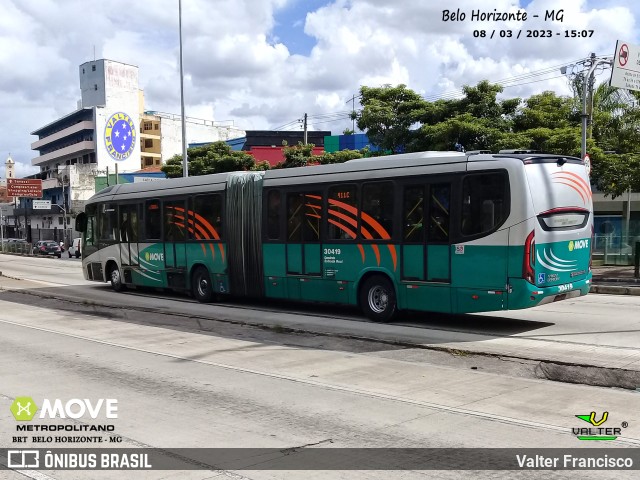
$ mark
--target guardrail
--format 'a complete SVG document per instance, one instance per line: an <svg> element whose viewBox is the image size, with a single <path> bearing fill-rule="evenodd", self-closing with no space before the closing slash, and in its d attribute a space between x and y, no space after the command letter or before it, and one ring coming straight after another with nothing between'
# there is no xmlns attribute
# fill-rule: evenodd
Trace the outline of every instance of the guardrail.
<svg viewBox="0 0 640 480"><path fill-rule="evenodd" d="M4 253L12 253L32 255L32 251L33 245L29 243L24 243L12 242L10 243L6 243L2 244L1 251Z"/></svg>

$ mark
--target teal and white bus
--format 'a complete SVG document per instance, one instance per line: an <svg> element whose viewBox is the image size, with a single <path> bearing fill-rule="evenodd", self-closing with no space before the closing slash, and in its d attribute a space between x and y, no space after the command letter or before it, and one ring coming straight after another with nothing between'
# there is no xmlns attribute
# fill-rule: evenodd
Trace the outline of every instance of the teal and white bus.
<svg viewBox="0 0 640 480"><path fill-rule="evenodd" d="M455 152L423 152L354 160L341 164L252 172L239 172L110 186L91 197L76 224L83 233L82 263L85 279L110 283L116 292L131 287L156 287L188 292L201 303L226 295L358 305L373 321L389 321L399 309L454 313L521 309L587 294L591 280L590 253L593 230L592 195L586 166L579 158L542 154L466 154Z"/></svg>

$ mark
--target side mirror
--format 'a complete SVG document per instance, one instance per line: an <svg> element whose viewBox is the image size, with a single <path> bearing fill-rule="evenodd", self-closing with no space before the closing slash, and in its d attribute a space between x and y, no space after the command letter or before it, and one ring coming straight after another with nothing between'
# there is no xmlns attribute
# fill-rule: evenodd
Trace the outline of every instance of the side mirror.
<svg viewBox="0 0 640 480"><path fill-rule="evenodd" d="M87 223L87 217L85 213L79 213L76 218L75 226L75 230L79 232L84 232L86 231Z"/></svg>

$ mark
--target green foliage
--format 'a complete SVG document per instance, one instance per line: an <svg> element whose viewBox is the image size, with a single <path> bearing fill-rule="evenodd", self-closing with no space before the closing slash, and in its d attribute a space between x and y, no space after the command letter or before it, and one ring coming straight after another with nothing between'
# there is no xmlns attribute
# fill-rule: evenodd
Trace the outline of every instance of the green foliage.
<svg viewBox="0 0 640 480"><path fill-rule="evenodd" d="M205 146L192 148L188 149L189 176L197 176L216 173L253 170L257 168L254 158L245 152L239 151L234 151L225 142L219 141ZM182 155L175 155L160 169L166 174L168 178L176 178L183 176Z"/></svg>
<svg viewBox="0 0 640 480"><path fill-rule="evenodd" d="M361 87L362 111L357 115L358 127L366 132L373 144L383 151L371 155L380 155L397 151L404 146L406 151L453 150L456 143L460 143L468 150L489 150L495 152L504 149L534 149L549 153L577 156L581 155L581 121L583 84L581 80L574 82L574 97L563 97L549 91L524 99L516 98L497 100L503 88L484 80L473 86L464 86L462 98L428 102L403 85L375 88ZM637 156L640 149L640 93L623 91L601 84L595 91L589 107L593 104L592 125L588 133L587 150L590 154L593 166L592 179L605 194L619 195L629 187L639 190L640 169L637 165ZM605 155L604 151L614 151L620 155Z"/></svg>
<svg viewBox="0 0 640 480"><path fill-rule="evenodd" d="M595 178L597 187L602 191L610 195L614 198L625 193L630 189L633 191L640 191L640 154L620 154L598 155L592 158L592 178Z"/></svg>
<svg viewBox="0 0 640 480"><path fill-rule="evenodd" d="M301 141L295 146L288 147L285 141L284 143L283 154L285 158L284 162L282 162L279 168L289 168L305 166L309 163L317 163L319 159L314 156L313 153L314 144L310 144L304 145Z"/></svg>
<svg viewBox="0 0 640 480"><path fill-rule="evenodd" d="M320 164L330 164L343 163L349 160L363 158L365 152L354 150L343 150L330 153L325 153L320 159Z"/></svg>
<svg viewBox="0 0 640 480"><path fill-rule="evenodd" d="M426 106L426 102L421 96L409 89L404 84L393 87L389 85L377 88L362 86L360 90L362 110L357 116L357 125L360 130L366 130L368 136L372 143L385 150L397 151L411 141L413 135L411 129L412 125L418 121Z"/></svg>

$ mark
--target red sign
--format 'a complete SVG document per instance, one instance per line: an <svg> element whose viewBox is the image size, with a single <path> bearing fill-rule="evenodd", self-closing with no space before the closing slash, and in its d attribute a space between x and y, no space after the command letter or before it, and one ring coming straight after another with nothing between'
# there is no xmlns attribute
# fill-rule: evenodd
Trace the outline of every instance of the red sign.
<svg viewBox="0 0 640 480"><path fill-rule="evenodd" d="M627 45L628 44L622 44L619 51L619 55L618 59L621 66L624 67L626 64L628 60L629 56L629 49Z"/></svg>
<svg viewBox="0 0 640 480"><path fill-rule="evenodd" d="M27 179L7 178L7 192L8 196L15 197L38 198L42 198L42 180L38 179Z"/></svg>

